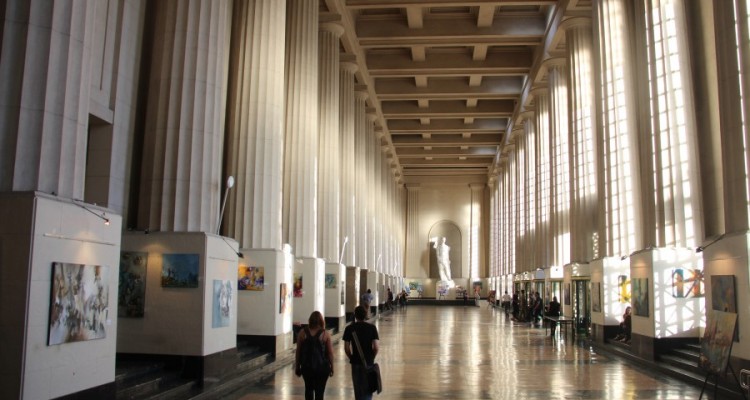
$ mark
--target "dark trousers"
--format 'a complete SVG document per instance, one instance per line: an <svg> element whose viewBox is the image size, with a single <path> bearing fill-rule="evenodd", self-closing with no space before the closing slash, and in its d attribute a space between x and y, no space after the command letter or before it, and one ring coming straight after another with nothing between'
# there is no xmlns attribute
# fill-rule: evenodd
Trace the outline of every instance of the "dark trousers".
<svg viewBox="0 0 750 400"><path fill-rule="evenodd" d="M305 383L305 400L320 400L324 399L324 392L328 377L319 377L307 376L303 374L303 378Z"/></svg>
<svg viewBox="0 0 750 400"><path fill-rule="evenodd" d="M374 394L369 390L369 386L367 378L367 370L363 365L359 364L352 364L352 373L353 387L356 400L372 400Z"/></svg>

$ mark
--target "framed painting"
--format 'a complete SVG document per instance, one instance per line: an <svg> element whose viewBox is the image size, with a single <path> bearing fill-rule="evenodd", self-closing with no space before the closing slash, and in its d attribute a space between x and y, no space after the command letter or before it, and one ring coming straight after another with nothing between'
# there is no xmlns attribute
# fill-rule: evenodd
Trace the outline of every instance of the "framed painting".
<svg viewBox="0 0 750 400"><path fill-rule="evenodd" d="M299 297L303 297L304 293L303 288L303 277L302 273L294 273L293 276L293 297L297 298Z"/></svg>
<svg viewBox="0 0 750 400"><path fill-rule="evenodd" d="M564 304L567 305L571 305L571 284L569 283L565 283L564 286L563 292Z"/></svg>
<svg viewBox="0 0 750 400"><path fill-rule="evenodd" d="M199 254L163 254L162 259L162 269L161 286L172 288L199 288Z"/></svg>
<svg viewBox="0 0 750 400"><path fill-rule="evenodd" d="M325 288L327 289L331 288L335 288L337 287L336 282L337 282L335 274L327 274L329 273L325 274Z"/></svg>
<svg viewBox="0 0 750 400"><path fill-rule="evenodd" d="M145 309L146 282L148 253L142 252L121 252L119 275L118 302L118 317L140 318L144 317Z"/></svg>
<svg viewBox="0 0 750 400"><path fill-rule="evenodd" d="M285 283L280 283L280 293L279 298L280 302L279 307L279 313L282 314L286 312L287 308L287 303L288 291L287 284Z"/></svg>
<svg viewBox="0 0 750 400"><path fill-rule="evenodd" d="M736 302L735 275L711 275L711 301L713 310L733 313L737 312Z"/></svg>
<svg viewBox="0 0 750 400"><path fill-rule="evenodd" d="M631 283L627 275L618 275L618 301L621 303L631 303Z"/></svg>
<svg viewBox="0 0 750 400"><path fill-rule="evenodd" d="M720 311L712 310L708 312L706 328L705 327L704 336L701 342L701 350L699 358L699 366L708 372L716 374L724 374L729 361L729 357L734 339L735 329L737 314Z"/></svg>
<svg viewBox="0 0 750 400"><path fill-rule="evenodd" d="M52 266L52 280L48 332L48 345L52 345L106 338L106 322L108 318L109 293L109 281L106 267L99 266L54 262Z"/></svg>
<svg viewBox="0 0 750 400"><path fill-rule="evenodd" d="M631 282L632 286L633 314L637 316L648 317L650 316L650 309L648 285L648 278L634 278Z"/></svg>
<svg viewBox="0 0 750 400"><path fill-rule="evenodd" d="M247 290L252 291L264 291L264 267L239 265L238 270L238 290L243 291Z"/></svg>
<svg viewBox="0 0 750 400"><path fill-rule="evenodd" d="M592 312L601 312L601 282L592 282L592 294L591 292L592 299Z"/></svg>
<svg viewBox="0 0 750 400"><path fill-rule="evenodd" d="M213 303L212 324L212 328L226 327L229 326L231 319L232 293L232 285L230 280L213 280Z"/></svg>

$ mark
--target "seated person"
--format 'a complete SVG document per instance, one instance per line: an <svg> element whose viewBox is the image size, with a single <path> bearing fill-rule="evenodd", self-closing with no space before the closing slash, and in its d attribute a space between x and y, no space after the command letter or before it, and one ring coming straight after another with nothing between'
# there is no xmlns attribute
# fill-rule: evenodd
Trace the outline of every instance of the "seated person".
<svg viewBox="0 0 750 400"><path fill-rule="evenodd" d="M623 315L623 320L620 324L620 332L614 339L614 340L626 343L629 343L631 338L632 325L631 320L631 306L627 306Z"/></svg>

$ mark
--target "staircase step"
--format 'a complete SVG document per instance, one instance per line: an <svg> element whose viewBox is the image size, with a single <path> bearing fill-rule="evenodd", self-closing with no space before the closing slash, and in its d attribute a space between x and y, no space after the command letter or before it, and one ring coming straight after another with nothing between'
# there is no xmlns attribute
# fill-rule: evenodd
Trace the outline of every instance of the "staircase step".
<svg viewBox="0 0 750 400"><path fill-rule="evenodd" d="M161 376L155 375L150 379L129 385L117 384L116 398L120 400L137 399L141 399L159 392L160 385L162 380Z"/></svg>
<svg viewBox="0 0 750 400"><path fill-rule="evenodd" d="M674 356L683 358L691 362L695 365L697 365L700 357L700 352L695 351L691 349L683 348L678 348L672 350L669 354Z"/></svg>
<svg viewBox="0 0 750 400"><path fill-rule="evenodd" d="M256 355L255 357L249 358L245 360L238 363L236 367L236 371L246 372L254 370L267 364L273 361L273 358L269 352L264 354Z"/></svg>
<svg viewBox="0 0 750 400"><path fill-rule="evenodd" d="M701 375L702 371L697 365L697 363L695 363L690 360L686 360L685 358L679 357L670 354L666 354L659 357L659 361L694 374Z"/></svg>

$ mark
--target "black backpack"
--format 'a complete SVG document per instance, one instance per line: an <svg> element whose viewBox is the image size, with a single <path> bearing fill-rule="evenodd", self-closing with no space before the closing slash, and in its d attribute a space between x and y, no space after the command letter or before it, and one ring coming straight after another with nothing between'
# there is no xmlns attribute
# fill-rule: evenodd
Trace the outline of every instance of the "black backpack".
<svg viewBox="0 0 750 400"><path fill-rule="evenodd" d="M320 329L317 334L313 336L308 328L304 327L305 331L306 337L303 343L301 358L302 375L316 377L328 377L331 371L329 362L326 356L326 352L325 345L320 341L320 337L324 330Z"/></svg>

